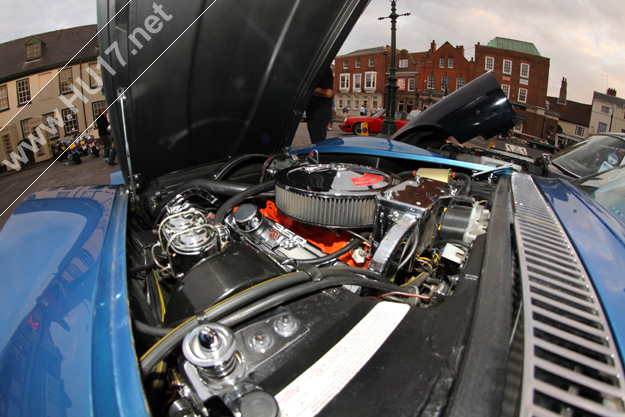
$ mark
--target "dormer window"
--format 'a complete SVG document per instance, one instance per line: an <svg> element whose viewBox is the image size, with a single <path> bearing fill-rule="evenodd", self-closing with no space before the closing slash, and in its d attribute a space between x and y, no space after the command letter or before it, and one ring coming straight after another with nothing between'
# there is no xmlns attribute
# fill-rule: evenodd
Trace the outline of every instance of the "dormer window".
<svg viewBox="0 0 625 417"><path fill-rule="evenodd" d="M42 41L37 38L32 37L25 43L26 49L26 61L29 61L41 58L42 57L43 49L44 45Z"/></svg>

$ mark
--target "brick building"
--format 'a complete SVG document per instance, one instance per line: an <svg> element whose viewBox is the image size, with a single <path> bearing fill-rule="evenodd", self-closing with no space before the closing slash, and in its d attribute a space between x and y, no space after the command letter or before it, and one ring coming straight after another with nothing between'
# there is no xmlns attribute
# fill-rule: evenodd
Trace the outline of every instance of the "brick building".
<svg viewBox="0 0 625 417"><path fill-rule="evenodd" d="M438 50L433 40L430 50L422 52L396 51L396 74L398 81L396 111L411 111L417 109L422 109L439 100L446 94L454 91L472 80L473 72L473 63L466 60L463 46L454 47L446 41ZM336 114L342 114L343 107L348 107L350 116L357 115L362 104L366 105L370 113L371 109L385 106L387 77L390 71L390 46L385 46L355 51L335 58L334 83Z"/></svg>
<svg viewBox="0 0 625 417"><path fill-rule="evenodd" d="M559 119L557 133L558 146L566 147L585 139L589 136L590 119L592 110L592 106L590 105L567 100L567 79L563 78L561 84L560 92L558 97L547 96L547 109L559 113Z"/></svg>
<svg viewBox="0 0 625 417"><path fill-rule="evenodd" d="M359 114L359 108L364 104L368 109L370 114L371 109L384 106L387 62L390 58L390 46L359 50L335 58L334 77L334 87L335 95L334 99L337 115L342 115L342 109L347 106L350 116Z"/></svg>
<svg viewBox="0 0 625 417"><path fill-rule="evenodd" d="M435 41L432 41L429 50L421 54L418 67L420 68L417 84L418 84L417 90L418 108L423 109L441 99L446 95L457 90L474 79L474 62L466 59L464 55L464 48L462 45L453 47L449 42L445 42L441 47L437 49Z"/></svg>
<svg viewBox="0 0 625 417"><path fill-rule="evenodd" d="M486 45L476 44L475 49L475 56L474 79L488 71L492 71L514 107L517 114L514 130L516 134L527 139L536 138L542 138L548 140L551 144L555 143L558 124L558 117L557 113L546 108L550 58L542 57L533 43L497 37Z"/></svg>

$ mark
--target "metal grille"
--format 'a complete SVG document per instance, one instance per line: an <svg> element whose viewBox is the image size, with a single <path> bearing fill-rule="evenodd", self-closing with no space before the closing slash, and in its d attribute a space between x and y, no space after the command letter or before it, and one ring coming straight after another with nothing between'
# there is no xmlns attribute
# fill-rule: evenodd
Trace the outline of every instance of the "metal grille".
<svg viewBox="0 0 625 417"><path fill-rule="evenodd" d="M544 199L530 175L515 174L511 177L515 211L514 222L523 288L525 352L521 416L593 416L625 416L623 370L613 338L595 291L571 243L554 213Z"/></svg>

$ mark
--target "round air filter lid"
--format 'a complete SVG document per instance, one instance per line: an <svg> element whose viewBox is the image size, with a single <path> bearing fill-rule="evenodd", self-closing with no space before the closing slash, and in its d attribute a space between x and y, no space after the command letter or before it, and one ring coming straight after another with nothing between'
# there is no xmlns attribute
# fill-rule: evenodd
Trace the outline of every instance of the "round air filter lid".
<svg viewBox="0 0 625 417"><path fill-rule="evenodd" d="M276 186L276 205L283 213L291 218L305 223L334 228L358 228L372 226L374 221L376 205L375 198L380 192L400 182L400 178L369 167L351 164L318 164L298 167L281 171L275 176Z"/></svg>
<svg viewBox="0 0 625 417"><path fill-rule="evenodd" d="M280 171L275 177L276 185L289 191L313 194L317 196L330 196L335 197L340 196L356 198L368 198L399 182L399 178L373 168L352 164L333 163L302 166L293 169Z"/></svg>

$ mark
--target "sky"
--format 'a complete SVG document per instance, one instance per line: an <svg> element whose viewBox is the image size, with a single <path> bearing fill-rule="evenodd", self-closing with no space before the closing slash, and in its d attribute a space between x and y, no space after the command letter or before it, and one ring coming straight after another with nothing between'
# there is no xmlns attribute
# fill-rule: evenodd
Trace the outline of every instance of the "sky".
<svg viewBox="0 0 625 417"><path fill-rule="evenodd" d="M397 47L412 52L427 51L433 39L439 47L447 41L454 45L464 45L466 59L473 57L475 43L486 44L496 37L509 38L533 43L542 56L550 58L549 96L558 96L562 78L567 78L569 100L590 104L594 90L605 93L608 87L616 88L618 97L625 97L625 1L619 0L397 0L397 13L410 13L412 15L398 18ZM57 0L53 2L38 0L13 1L5 0L0 12L0 43L44 32L96 23L96 0ZM377 19L390 14L390 0L372 0L341 48L340 55L356 50L390 44L390 21Z"/></svg>

